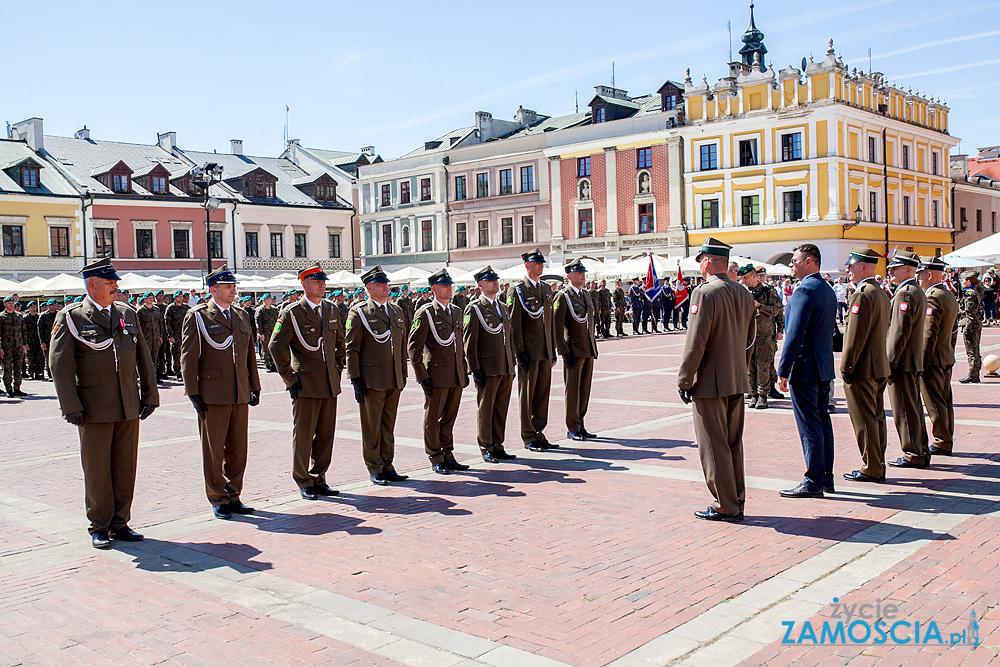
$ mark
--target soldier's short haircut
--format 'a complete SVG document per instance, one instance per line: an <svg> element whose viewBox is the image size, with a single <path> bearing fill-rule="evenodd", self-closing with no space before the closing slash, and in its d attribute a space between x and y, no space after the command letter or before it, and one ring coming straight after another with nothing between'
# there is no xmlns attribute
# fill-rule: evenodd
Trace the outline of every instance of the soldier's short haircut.
<svg viewBox="0 0 1000 667"><path fill-rule="evenodd" d="M813 258L818 268L821 262L821 254L819 248L813 244L803 244L794 248L792 252L797 251L801 253L805 256Z"/></svg>

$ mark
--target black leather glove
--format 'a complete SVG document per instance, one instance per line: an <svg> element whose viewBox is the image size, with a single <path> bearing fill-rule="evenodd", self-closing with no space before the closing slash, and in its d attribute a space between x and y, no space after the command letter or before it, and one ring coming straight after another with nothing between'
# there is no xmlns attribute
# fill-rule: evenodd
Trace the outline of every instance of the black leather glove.
<svg viewBox="0 0 1000 667"><path fill-rule="evenodd" d="M207 407L204 401L200 395L190 395L189 399L194 407L200 419L204 420L206 415Z"/></svg>
<svg viewBox="0 0 1000 667"><path fill-rule="evenodd" d="M419 383L422 388L424 393L428 398L432 396L433 390L433 383L431 378L427 378Z"/></svg>
<svg viewBox="0 0 1000 667"><path fill-rule="evenodd" d="M249 402L249 406L253 407L258 405L260 401L260 392L255 390L251 390Z"/></svg>
<svg viewBox="0 0 1000 667"><path fill-rule="evenodd" d="M463 388L467 388L469 386L470 382L469 374L467 373L464 378L464 381Z"/></svg>
<svg viewBox="0 0 1000 667"><path fill-rule="evenodd" d="M689 405L692 401L691 389L678 388L678 392L682 402Z"/></svg>
<svg viewBox="0 0 1000 667"><path fill-rule="evenodd" d="M524 371L527 371L530 363L530 361L527 353L523 351L516 353L516 358L518 366Z"/></svg>
<svg viewBox="0 0 1000 667"><path fill-rule="evenodd" d="M846 372L842 372L842 379L845 384L851 384L853 378L851 374Z"/></svg>
<svg viewBox="0 0 1000 667"><path fill-rule="evenodd" d="M571 353L573 352L569 352L563 355L564 366L568 369L572 369L575 363L576 357Z"/></svg>
<svg viewBox="0 0 1000 667"><path fill-rule="evenodd" d="M286 387L286 389L289 393L293 400L297 399L299 390L301 389L301 381L297 379L293 385Z"/></svg>
<svg viewBox="0 0 1000 667"><path fill-rule="evenodd" d="M148 417L153 413L157 406L153 405L143 405L140 410L139 419L144 420Z"/></svg>
<svg viewBox="0 0 1000 667"><path fill-rule="evenodd" d="M486 381L486 376L482 370L477 369L472 371L473 380L477 389L484 389Z"/></svg>
<svg viewBox="0 0 1000 667"><path fill-rule="evenodd" d="M367 390L363 380L360 376L356 378L351 378L351 382L353 386L356 401L359 405L364 403Z"/></svg>
<svg viewBox="0 0 1000 667"><path fill-rule="evenodd" d="M81 410L76 412L70 413L64 416L64 419L70 424L78 427L84 425L84 411Z"/></svg>

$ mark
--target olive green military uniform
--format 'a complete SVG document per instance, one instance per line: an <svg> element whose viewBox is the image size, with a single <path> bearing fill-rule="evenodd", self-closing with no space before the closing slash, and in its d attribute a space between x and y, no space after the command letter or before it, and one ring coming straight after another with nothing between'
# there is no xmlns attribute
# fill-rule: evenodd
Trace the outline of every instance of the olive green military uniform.
<svg viewBox="0 0 1000 667"><path fill-rule="evenodd" d="M596 311L593 295L586 290L577 290L570 284L556 294L554 305L554 332L556 352L564 358L563 368L565 392L566 426L569 433L585 433L584 421L588 410L593 378L594 363L598 353L595 335ZM566 362L567 357L572 360L571 367Z"/></svg>
<svg viewBox="0 0 1000 667"><path fill-rule="evenodd" d="M48 373L48 380L52 379L48 356L52 330L55 322L56 315L55 311L46 310L39 315L37 326L37 333L43 353L45 368Z"/></svg>
<svg viewBox="0 0 1000 667"><path fill-rule="evenodd" d="M757 303L755 320L756 324L756 334L748 370L748 376L751 392L762 398L766 398L773 387L772 376L776 346L777 325L776 320L783 308L780 298L773 287L764 283L759 283L749 291Z"/></svg>
<svg viewBox="0 0 1000 667"><path fill-rule="evenodd" d="M181 334L186 315L191 306L184 302L178 305L172 302L166 307L164 317L167 340L172 338L174 342L169 343L169 351L166 361L166 374L180 377L181 373L180 359L181 351Z"/></svg>
<svg viewBox="0 0 1000 667"><path fill-rule="evenodd" d="M598 289L599 317L599 328L601 335L606 338L610 338L611 314L612 304L611 293L606 286Z"/></svg>
<svg viewBox="0 0 1000 667"><path fill-rule="evenodd" d="M553 295L551 287L541 280L534 286L527 277L510 287L507 298L507 304L510 311L514 350L520 369L518 374L519 408L522 441L526 444L534 442L548 442L543 433L548 421L548 410L551 385L551 371L555 357L553 326Z"/></svg>
<svg viewBox="0 0 1000 667"><path fill-rule="evenodd" d="M255 322L261 342L260 349L261 355L264 365L267 370L272 371L277 368L270 350L270 340L276 324L279 318L279 313L278 309L272 306L261 305L256 308L254 315ZM342 321L338 310L337 317L338 322Z"/></svg>
<svg viewBox="0 0 1000 667"><path fill-rule="evenodd" d="M919 387L918 375L923 371L926 298L918 283L911 278L897 286L891 302L891 311L887 343L887 352L890 369L888 381L888 392L894 420L904 457L907 461L916 465L925 465L931 461Z"/></svg>
<svg viewBox="0 0 1000 667"><path fill-rule="evenodd" d="M616 287L613 293L613 298L615 313L615 324L617 337L625 336L623 329L627 307L627 302L624 290L620 287Z"/></svg>
<svg viewBox="0 0 1000 667"><path fill-rule="evenodd" d="M978 379L980 374L982 361L980 347L983 318L982 304L983 286L977 282L973 286L962 290L959 305L959 324L963 329L964 340L969 368L968 377Z"/></svg>
<svg viewBox="0 0 1000 667"><path fill-rule="evenodd" d="M926 290L926 302L924 332L924 348L923 371L920 376L920 387L930 420L934 447L950 453L953 449L955 423L953 393L951 384L957 338L958 301L952 292L942 282Z"/></svg>
<svg viewBox="0 0 1000 667"><path fill-rule="evenodd" d="M20 390L24 367L26 339L26 328L21 314L15 310L8 312L0 312L0 349L2 353L3 382L8 395L15 396Z"/></svg>
<svg viewBox="0 0 1000 667"><path fill-rule="evenodd" d="M169 364L168 359L170 356L170 344L167 339L168 333L167 334L165 314L167 305L157 302L154 307L160 312L163 337L157 356L153 360L156 365L157 377L162 379L168 375L168 368Z"/></svg>
<svg viewBox="0 0 1000 667"><path fill-rule="evenodd" d="M165 341L164 332L164 323L159 309L155 305L149 306L141 306L137 311L140 328L146 341L150 351L150 355L153 360L158 359L160 348Z"/></svg>
<svg viewBox="0 0 1000 667"><path fill-rule="evenodd" d="M477 386L477 440L482 454L492 454L503 451L506 423L515 369L515 363L511 322L506 305L502 303L499 294L494 302L482 295L471 301L465 312L463 334L465 351L469 372L482 371L485 381L482 387Z"/></svg>
<svg viewBox="0 0 1000 667"><path fill-rule="evenodd" d="M29 379L39 380L43 379L45 366L44 357L38 332L38 323L39 317L38 313L32 314L30 312L23 315L23 323L25 328L26 342L28 349L26 361L27 363Z"/></svg>
<svg viewBox="0 0 1000 667"><path fill-rule="evenodd" d="M467 306L469 302L468 296L463 292L457 292L457 290L452 299L453 304L460 309L460 312L464 312L464 310Z"/></svg>

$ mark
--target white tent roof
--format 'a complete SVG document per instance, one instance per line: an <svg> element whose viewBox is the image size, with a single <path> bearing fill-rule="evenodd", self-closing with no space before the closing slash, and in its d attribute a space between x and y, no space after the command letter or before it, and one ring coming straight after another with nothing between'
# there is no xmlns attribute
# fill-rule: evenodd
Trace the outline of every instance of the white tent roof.
<svg viewBox="0 0 1000 667"><path fill-rule="evenodd" d="M360 277L352 272L344 270L340 270L328 275L329 278L328 285L341 288L348 287L361 287L363 283Z"/></svg>
<svg viewBox="0 0 1000 667"><path fill-rule="evenodd" d="M955 266L968 266L968 264L952 264L952 258L957 262L962 260L978 262L975 266L982 266L996 264L1000 264L1000 234L994 234L943 256L946 263Z"/></svg>
<svg viewBox="0 0 1000 667"><path fill-rule="evenodd" d="M45 281L45 283L35 289L42 294L50 296L54 295L71 294L77 295L85 293L84 281L80 277L67 274L60 274Z"/></svg>
<svg viewBox="0 0 1000 667"><path fill-rule="evenodd" d="M0 296L6 297L14 294L18 294L20 295L30 291L21 283L0 278Z"/></svg>
<svg viewBox="0 0 1000 667"><path fill-rule="evenodd" d="M24 289L36 290L39 286L44 284L48 279L36 276L35 276L19 283Z"/></svg>
<svg viewBox="0 0 1000 667"><path fill-rule="evenodd" d="M387 274L391 284L396 284L409 283L416 280L425 279L431 275L431 272L411 266L408 266Z"/></svg>
<svg viewBox="0 0 1000 667"><path fill-rule="evenodd" d="M149 276L144 276L134 273L126 273L122 275L118 285L120 290L127 290L131 292L138 291L143 291L164 289L164 281L151 279Z"/></svg>
<svg viewBox="0 0 1000 667"><path fill-rule="evenodd" d="M606 264L595 271L596 277L602 279L630 279L640 276L645 276L649 266L649 256L645 255L613 264ZM676 257L653 254L653 262L658 278L662 280L667 274L672 279L676 278L677 265L680 261L683 271L683 259Z"/></svg>

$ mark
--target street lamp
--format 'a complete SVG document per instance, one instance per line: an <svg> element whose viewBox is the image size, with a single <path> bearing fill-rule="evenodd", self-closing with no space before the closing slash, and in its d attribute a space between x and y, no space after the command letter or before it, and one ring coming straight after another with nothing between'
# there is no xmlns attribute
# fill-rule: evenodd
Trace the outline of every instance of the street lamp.
<svg viewBox="0 0 1000 667"><path fill-rule="evenodd" d="M862 221L862 217L863 213L859 204L854 212L854 221L850 223L843 224L843 229L845 232L853 227L859 225Z"/></svg>
<svg viewBox="0 0 1000 667"><path fill-rule="evenodd" d="M219 199L210 195L210 187L222 181L223 165L212 162L208 162L200 167L194 167L189 171L193 184L203 189L205 197L203 204L206 211L206 258L207 264L206 275L211 273L212 269L211 242L210 214L218 209L221 204Z"/></svg>

